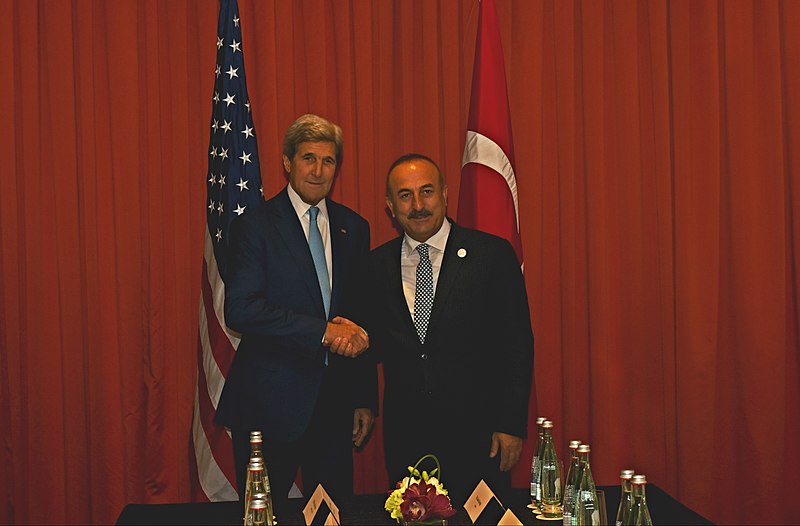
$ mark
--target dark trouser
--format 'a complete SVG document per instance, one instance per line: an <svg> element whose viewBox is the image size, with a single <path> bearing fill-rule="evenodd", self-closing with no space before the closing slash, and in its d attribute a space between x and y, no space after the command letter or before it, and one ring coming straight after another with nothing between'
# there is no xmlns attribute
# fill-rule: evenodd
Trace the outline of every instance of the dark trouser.
<svg viewBox="0 0 800 526"><path fill-rule="evenodd" d="M298 440L289 442L275 440L264 434L263 450L275 512L279 522L282 511L288 509L288 494L297 475L298 468L302 468L303 495L309 497L320 483L334 500L348 498L353 492L352 439L353 409L343 408L324 381L315 410L307 430ZM250 455L249 434L250 430L234 428L232 432L235 465L240 498L243 498L248 463Z"/></svg>

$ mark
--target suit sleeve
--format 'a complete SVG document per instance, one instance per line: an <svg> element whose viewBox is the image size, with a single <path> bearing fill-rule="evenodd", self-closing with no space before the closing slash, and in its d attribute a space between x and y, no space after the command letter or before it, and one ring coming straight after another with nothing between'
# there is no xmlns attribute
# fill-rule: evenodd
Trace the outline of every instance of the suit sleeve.
<svg viewBox="0 0 800 526"><path fill-rule="evenodd" d="M354 371L355 379L352 392L354 408L370 408L374 414L378 414L378 395L377 364L374 358L374 352L371 348L354 360ZM369 284L367 271L369 258L370 240L369 226L367 225L360 245L354 283L354 302L353 309L354 321L366 329L369 334L370 328L366 325L367 301L367 291ZM370 344L373 344L373 334L370 333Z"/></svg>
<svg viewBox="0 0 800 526"><path fill-rule="evenodd" d="M257 222L237 220L231 224L230 234L228 264L226 271L225 306L226 324L232 329L243 334L253 334L270 338L284 346L308 353L309 358L313 358L319 351L327 323L325 319L301 313L281 305L271 302L268 287L268 276L264 269L268 267L270 255ZM281 267L273 263L272 267Z"/></svg>
<svg viewBox="0 0 800 526"><path fill-rule="evenodd" d="M497 267L493 273L495 297L492 304L498 307L493 309L497 332L501 340L498 349L502 350L499 361L494 364L498 375L495 430L524 438L527 437L528 407L533 371L534 338L531 326L528 300L523 277L518 261L511 245L504 241L498 253Z"/></svg>

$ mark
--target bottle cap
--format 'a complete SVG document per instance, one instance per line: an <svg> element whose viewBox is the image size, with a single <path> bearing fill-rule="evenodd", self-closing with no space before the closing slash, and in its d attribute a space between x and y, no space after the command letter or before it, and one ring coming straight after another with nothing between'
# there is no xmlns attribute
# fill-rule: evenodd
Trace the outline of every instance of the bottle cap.
<svg viewBox="0 0 800 526"><path fill-rule="evenodd" d="M589 444L581 444L578 448L578 452L581 453L588 453L591 451L590 446Z"/></svg>
<svg viewBox="0 0 800 526"><path fill-rule="evenodd" d="M569 442L569 448L572 449L579 449L577 448L581 445L581 441L577 440L573 440Z"/></svg>
<svg viewBox="0 0 800 526"><path fill-rule="evenodd" d="M634 485L635 484L646 484L647 480L645 475L634 475L632 480Z"/></svg>
<svg viewBox="0 0 800 526"><path fill-rule="evenodd" d="M537 425L541 425L547 420L546 417L538 417L536 421Z"/></svg>
<svg viewBox="0 0 800 526"><path fill-rule="evenodd" d="M266 509L267 505L266 506L266 501L263 499L252 499L250 502L250 509L253 510L257 510Z"/></svg>
<svg viewBox="0 0 800 526"><path fill-rule="evenodd" d="M551 421L548 420L543 423L543 427L546 428L553 428L554 426L552 421Z"/></svg>
<svg viewBox="0 0 800 526"><path fill-rule="evenodd" d="M620 473L620 478L628 480L632 479L635 474L635 471L626 469L627 470L622 470Z"/></svg>
<svg viewBox="0 0 800 526"><path fill-rule="evenodd" d="M258 457L252 458L248 466L248 470L251 471L263 471L265 468L263 461Z"/></svg>

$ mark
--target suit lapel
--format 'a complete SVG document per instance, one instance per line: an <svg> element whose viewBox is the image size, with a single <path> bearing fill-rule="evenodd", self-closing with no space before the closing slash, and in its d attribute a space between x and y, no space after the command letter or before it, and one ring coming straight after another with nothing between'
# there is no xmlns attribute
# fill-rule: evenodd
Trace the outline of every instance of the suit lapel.
<svg viewBox="0 0 800 526"><path fill-rule="evenodd" d="M337 279L340 270L347 264L345 260L348 254L347 247L350 233L342 225L342 219L337 204L328 199L327 204L331 245L332 263L332 279L331 302L330 309L331 313L336 312L339 307L342 293L341 288L342 286Z"/></svg>
<svg viewBox="0 0 800 526"><path fill-rule="evenodd" d="M426 342L430 341L435 334L438 324L449 298L450 294L458 282L465 258L458 255L459 250L464 248L467 240L466 232L453 222L447 242L439 275L432 309L426 336Z"/></svg>
<svg viewBox="0 0 800 526"><path fill-rule="evenodd" d="M314 297L320 312L324 314L324 306L317 276L310 250L301 225L295 211L290 202L286 188L273 199L275 205L272 211L275 219L276 229L284 240L292 257L300 271L312 297Z"/></svg>
<svg viewBox="0 0 800 526"><path fill-rule="evenodd" d="M408 334L411 341L416 342L419 346L419 341L404 293L401 268L401 254L403 238L402 236L395 240L392 250L387 252L389 256L383 263L387 277L388 297L388 305L394 306L395 310L392 314L391 318L396 321L403 333Z"/></svg>

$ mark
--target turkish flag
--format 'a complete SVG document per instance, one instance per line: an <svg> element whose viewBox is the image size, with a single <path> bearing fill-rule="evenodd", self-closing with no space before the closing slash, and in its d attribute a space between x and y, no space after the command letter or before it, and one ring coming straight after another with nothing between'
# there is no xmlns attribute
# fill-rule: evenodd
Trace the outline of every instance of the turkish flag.
<svg viewBox="0 0 800 526"><path fill-rule="evenodd" d="M462 166L458 208L458 223L463 226L487 232L507 239L513 247L521 266L524 262L520 233L517 186L514 168L514 150L501 39L493 0L481 0L474 63L470 112ZM515 487L526 487L530 481L530 465L538 431L535 423L537 408L534 379L532 383L529 403L528 436L519 462L512 472L512 482Z"/></svg>

